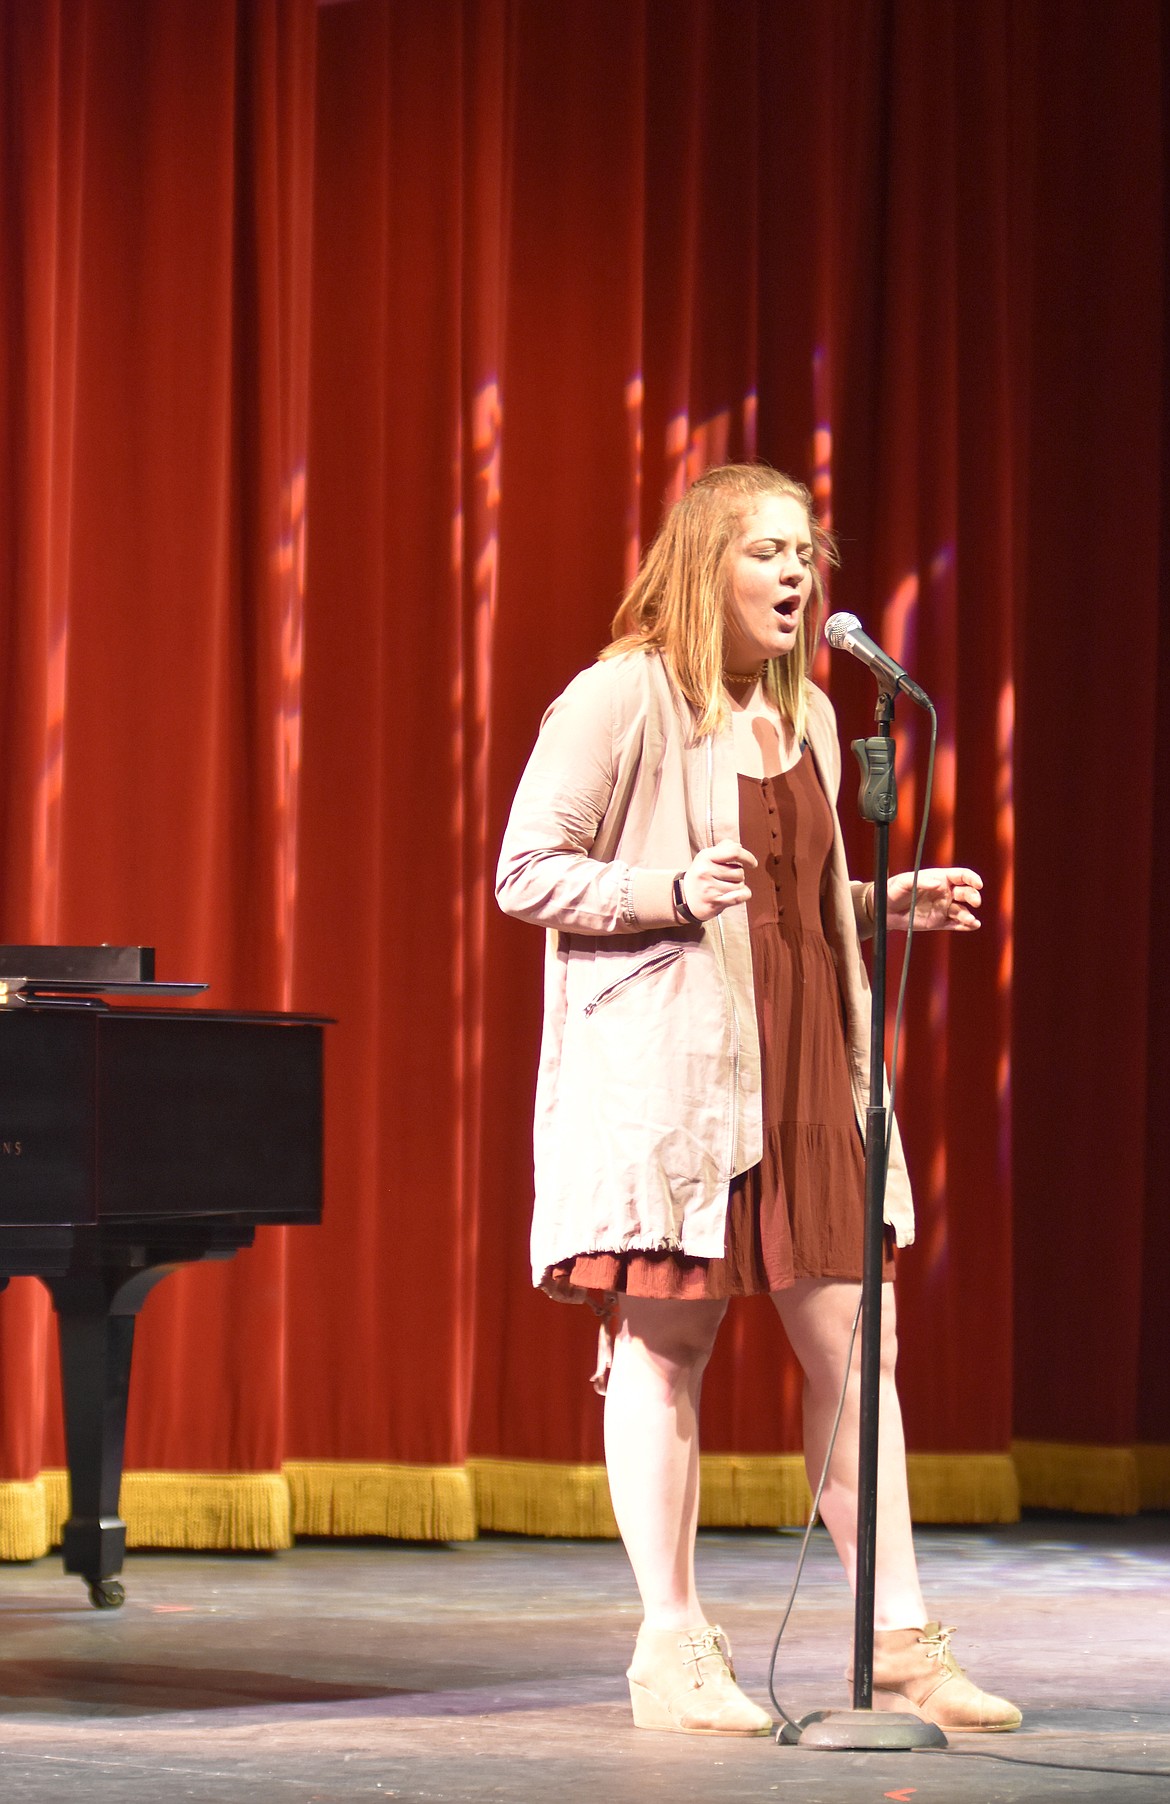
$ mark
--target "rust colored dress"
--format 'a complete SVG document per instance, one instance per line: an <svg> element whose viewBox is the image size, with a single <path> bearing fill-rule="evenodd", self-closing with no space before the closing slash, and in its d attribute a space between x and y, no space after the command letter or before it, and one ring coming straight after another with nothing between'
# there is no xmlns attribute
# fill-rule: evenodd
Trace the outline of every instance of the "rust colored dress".
<svg viewBox="0 0 1170 1804"><path fill-rule="evenodd" d="M544 1288L553 1293L585 1289L596 1308L615 1292L662 1299L719 1298L783 1290L800 1278L861 1279L864 1223L864 1152L853 1106L845 1048L842 1008L834 961L822 928L821 906L834 834L831 812L807 746L795 766L769 779L739 777L741 841L759 860L748 872L750 937L761 1053L764 1148L761 1163L731 1183L723 1258L698 1258L672 1252L586 1253L558 1263L545 1274ZM887 1250L884 1277L892 1276L892 1256Z"/></svg>

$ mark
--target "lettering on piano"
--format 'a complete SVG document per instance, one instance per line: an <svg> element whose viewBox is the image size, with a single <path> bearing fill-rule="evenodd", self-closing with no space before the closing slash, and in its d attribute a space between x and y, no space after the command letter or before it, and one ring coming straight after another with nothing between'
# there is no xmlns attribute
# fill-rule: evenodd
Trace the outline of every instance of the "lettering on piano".
<svg viewBox="0 0 1170 1804"><path fill-rule="evenodd" d="M11 1157L21 1157L23 1153L23 1146L20 1140L2 1139L0 1143L0 1156Z"/></svg>

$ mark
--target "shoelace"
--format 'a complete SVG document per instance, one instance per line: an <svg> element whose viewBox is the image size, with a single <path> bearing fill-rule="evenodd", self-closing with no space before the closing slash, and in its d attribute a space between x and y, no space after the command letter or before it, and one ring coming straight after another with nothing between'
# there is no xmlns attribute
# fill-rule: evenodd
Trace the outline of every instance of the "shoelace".
<svg viewBox="0 0 1170 1804"><path fill-rule="evenodd" d="M940 1626L933 1635L920 1637L920 1644L925 1651L927 1658L937 1661L951 1672L961 1673L962 1669L958 1667L950 1648L950 1637L955 1631L955 1625Z"/></svg>
<svg viewBox="0 0 1170 1804"><path fill-rule="evenodd" d="M695 1669L694 1685L701 1686L704 1682L700 1661L711 1655L717 1656L735 1681L735 1675L731 1660L730 1642L719 1626L705 1628L685 1637L680 1642L680 1646L691 1650L684 1656L683 1665L693 1665Z"/></svg>

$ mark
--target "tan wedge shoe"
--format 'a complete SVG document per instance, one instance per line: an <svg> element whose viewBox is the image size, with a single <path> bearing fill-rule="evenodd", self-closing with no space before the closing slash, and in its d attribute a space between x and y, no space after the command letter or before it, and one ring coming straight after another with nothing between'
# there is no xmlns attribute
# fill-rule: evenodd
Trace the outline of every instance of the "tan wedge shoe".
<svg viewBox="0 0 1170 1804"><path fill-rule="evenodd" d="M706 1626L686 1631L649 1629L644 1624L639 1632L631 1665L627 1672L635 1727L682 1733L734 1735L763 1735L772 1729L772 1719L739 1689L731 1663L729 1642L720 1628Z"/></svg>
<svg viewBox="0 0 1170 1804"><path fill-rule="evenodd" d="M933 1621L920 1628L876 1632L874 1636L873 1709L904 1711L908 1709L947 1732L1009 1731L1018 1727L1023 1719L1019 1709L1006 1700L980 1690L966 1676L949 1649L951 1630Z"/></svg>

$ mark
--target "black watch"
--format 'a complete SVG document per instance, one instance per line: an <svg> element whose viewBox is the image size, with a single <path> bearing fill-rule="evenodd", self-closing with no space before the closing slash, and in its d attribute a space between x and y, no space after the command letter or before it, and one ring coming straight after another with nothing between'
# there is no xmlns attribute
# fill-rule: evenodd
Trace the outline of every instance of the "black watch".
<svg viewBox="0 0 1170 1804"><path fill-rule="evenodd" d="M674 878L672 888L672 897L675 910L687 924L699 926L701 922L689 907L686 902L683 890L683 873L679 872Z"/></svg>

